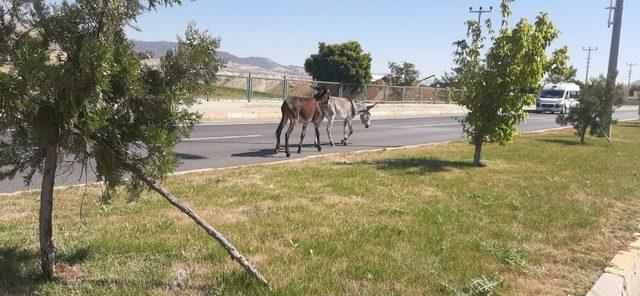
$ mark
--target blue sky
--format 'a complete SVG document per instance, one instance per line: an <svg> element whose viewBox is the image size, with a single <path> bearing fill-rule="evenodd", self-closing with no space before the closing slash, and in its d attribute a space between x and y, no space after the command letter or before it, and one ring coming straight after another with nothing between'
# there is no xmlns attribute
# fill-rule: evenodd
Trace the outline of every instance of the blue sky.
<svg viewBox="0 0 640 296"><path fill-rule="evenodd" d="M151 41L163 40L172 41L183 32L190 20L195 21L200 28L207 29L213 34L222 38L221 49L242 57L261 56L270 58L281 64L302 65L306 57L317 50L317 42L322 41L333 43L356 40L373 56L372 68L374 73L386 73L388 61L406 61L415 63L423 75L440 74L452 66L453 42L463 37L465 32L464 21L473 17L468 11L470 6L499 7L499 0L385 0L319 0L198 0L191 2L187 0L182 6L159 10L142 16L137 24L143 31L128 30L129 38ZM609 0L517 0L513 6L514 18L525 17L532 21L539 11L547 11L562 34L554 46L568 45L570 49L571 63L579 69L579 77L583 80L587 54L582 50L582 46L596 46L600 49L594 53L591 74L596 75L606 71L608 59L611 32L606 25L608 13L604 8L609 5ZM626 82L628 68L623 65L628 62L640 62L640 2L627 0L625 8L619 68L621 72L619 80ZM634 71L633 80L640 80L640 66ZM496 20L500 14L496 11L489 16Z"/></svg>

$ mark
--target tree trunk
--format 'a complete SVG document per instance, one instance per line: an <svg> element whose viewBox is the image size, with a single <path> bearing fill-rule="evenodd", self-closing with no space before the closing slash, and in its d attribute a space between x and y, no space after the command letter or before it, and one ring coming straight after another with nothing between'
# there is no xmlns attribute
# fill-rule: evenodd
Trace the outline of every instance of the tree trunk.
<svg viewBox="0 0 640 296"><path fill-rule="evenodd" d="M482 166L481 159L481 155L483 143L483 137L479 137L478 135L474 141L475 148L474 155L474 165L478 166Z"/></svg>
<svg viewBox="0 0 640 296"><path fill-rule="evenodd" d="M43 274L48 280L54 277L54 268L55 264L54 260L55 252L54 243L52 237L52 220L53 198L54 185L55 181L58 155L57 145L53 145L47 148L43 175L43 179L41 185L40 201L39 224L39 238L40 244L41 266Z"/></svg>
<svg viewBox="0 0 640 296"><path fill-rule="evenodd" d="M145 184L165 198L170 203L192 219L212 237L225 248L229 255L258 280L269 287L268 282L252 264L219 232L202 219L185 204L166 190L158 186L155 181L150 178L139 168L129 164L129 168L135 176L145 183Z"/></svg>
<svg viewBox="0 0 640 296"><path fill-rule="evenodd" d="M580 138L580 143L583 144L585 143L585 137L587 130L587 126L585 125L582 129L581 127Z"/></svg>

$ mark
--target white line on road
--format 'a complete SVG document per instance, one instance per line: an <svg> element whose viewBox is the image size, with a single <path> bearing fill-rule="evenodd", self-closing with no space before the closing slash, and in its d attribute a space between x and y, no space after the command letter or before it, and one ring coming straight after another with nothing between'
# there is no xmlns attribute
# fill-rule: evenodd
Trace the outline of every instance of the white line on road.
<svg viewBox="0 0 640 296"><path fill-rule="evenodd" d="M402 126L398 128L401 128L405 129L410 128L428 127L445 126L457 126L461 124L459 123L444 123L440 124L432 124L422 125L418 125Z"/></svg>
<svg viewBox="0 0 640 296"><path fill-rule="evenodd" d="M185 142L199 141L212 140L228 139L247 138L254 138L263 136L261 135L240 135L238 136L223 136L215 137L195 138L191 138L183 139L180 141Z"/></svg>

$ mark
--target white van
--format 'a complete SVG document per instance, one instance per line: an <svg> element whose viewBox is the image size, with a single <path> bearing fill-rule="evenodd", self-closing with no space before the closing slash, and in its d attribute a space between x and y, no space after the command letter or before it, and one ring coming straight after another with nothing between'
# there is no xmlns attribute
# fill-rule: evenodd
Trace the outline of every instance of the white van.
<svg viewBox="0 0 640 296"><path fill-rule="evenodd" d="M571 108L579 104L580 86L573 83L562 83L558 84L545 84L536 102L536 112L540 113L543 112L548 112L553 113L558 112L562 114L566 113Z"/></svg>

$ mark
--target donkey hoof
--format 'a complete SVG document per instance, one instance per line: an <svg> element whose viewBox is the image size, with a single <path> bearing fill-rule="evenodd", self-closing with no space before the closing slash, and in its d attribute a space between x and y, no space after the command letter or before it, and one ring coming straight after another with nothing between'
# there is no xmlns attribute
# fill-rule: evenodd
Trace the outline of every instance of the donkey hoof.
<svg viewBox="0 0 640 296"><path fill-rule="evenodd" d="M330 143L330 146L335 146L335 144L332 140Z"/></svg>
<svg viewBox="0 0 640 296"><path fill-rule="evenodd" d="M286 157L288 158L292 156L291 155L290 153L286 153Z"/></svg>
<svg viewBox="0 0 640 296"><path fill-rule="evenodd" d="M323 148L319 147L316 149L320 152L323 150L321 149Z"/></svg>

